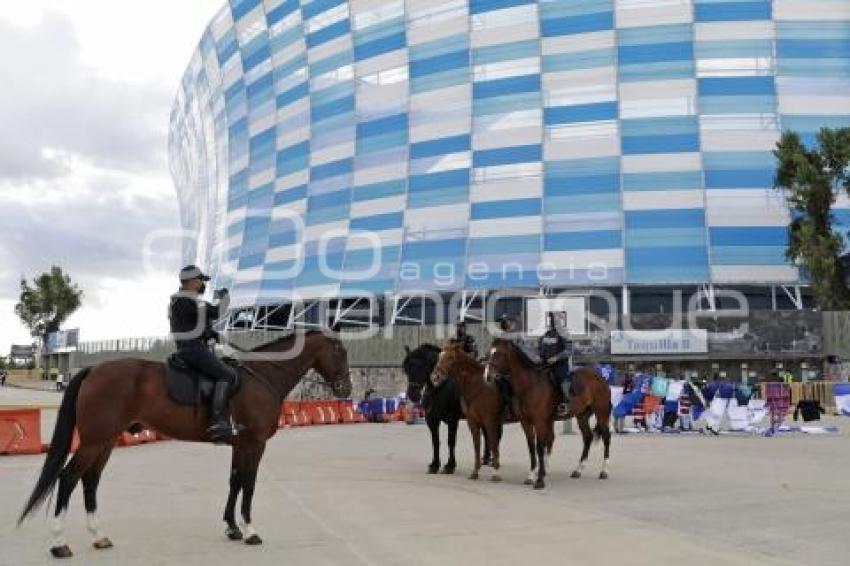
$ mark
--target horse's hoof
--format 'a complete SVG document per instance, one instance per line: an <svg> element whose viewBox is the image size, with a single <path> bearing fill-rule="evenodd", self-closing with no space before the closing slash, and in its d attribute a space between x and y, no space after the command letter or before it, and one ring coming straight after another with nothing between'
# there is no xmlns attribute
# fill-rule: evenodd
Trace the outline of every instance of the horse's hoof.
<svg viewBox="0 0 850 566"><path fill-rule="evenodd" d="M429 466L427 473L430 474L437 474L439 470L439 466Z"/></svg>
<svg viewBox="0 0 850 566"><path fill-rule="evenodd" d="M61 559L73 557L73 554L68 545L63 545L61 546L56 546L51 548L50 552L53 557Z"/></svg>
<svg viewBox="0 0 850 566"><path fill-rule="evenodd" d="M455 467L446 466L442 469L441 473L447 475L451 475L455 473Z"/></svg>
<svg viewBox="0 0 850 566"><path fill-rule="evenodd" d="M252 535L245 539L245 544L248 545L261 545L263 541L262 540L257 534L252 534Z"/></svg>
<svg viewBox="0 0 850 566"><path fill-rule="evenodd" d="M231 527L233 528L228 527L225 532L228 539L232 541L239 541L243 539L243 534L241 530L237 527Z"/></svg>
<svg viewBox="0 0 850 566"><path fill-rule="evenodd" d="M100 550L111 548L114 546L110 539L107 537L103 537L93 542L93 548Z"/></svg>
<svg viewBox="0 0 850 566"><path fill-rule="evenodd" d="M576 479L580 478L581 476L581 472L577 471L573 471L570 476L571 478Z"/></svg>
<svg viewBox="0 0 850 566"><path fill-rule="evenodd" d="M524 485L529 486L534 484L534 480L530 479L526 479L525 481L524 479Z"/></svg>
<svg viewBox="0 0 850 566"><path fill-rule="evenodd" d="M604 471L602 471L601 473L600 471L599 479L602 480L607 480L609 477L608 473Z"/></svg>
<svg viewBox="0 0 850 566"><path fill-rule="evenodd" d="M545 483L542 479L538 479L538 480L534 482L534 484L533 488L536 490L541 490L545 488Z"/></svg>
<svg viewBox="0 0 850 566"><path fill-rule="evenodd" d="M502 482L502 477L498 474L493 474L490 479L492 480L490 481L497 483Z"/></svg>
<svg viewBox="0 0 850 566"><path fill-rule="evenodd" d="M476 472L472 472L468 477L468 479L473 480L478 480L479 478L479 474Z"/></svg>

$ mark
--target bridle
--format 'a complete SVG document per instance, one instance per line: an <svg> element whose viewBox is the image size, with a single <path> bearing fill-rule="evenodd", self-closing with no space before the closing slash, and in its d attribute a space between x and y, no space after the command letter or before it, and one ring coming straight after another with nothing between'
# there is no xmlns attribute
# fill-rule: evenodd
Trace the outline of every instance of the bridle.
<svg viewBox="0 0 850 566"><path fill-rule="evenodd" d="M234 358L236 362L235 367L242 369L255 378L275 396L278 400L282 400L285 396L280 389L263 373L247 365L237 358ZM336 397L337 393L335 386L327 383L325 379L308 378L306 383L315 385L315 383L325 388ZM228 346L241 353L248 353L254 356L260 355L261 359L263 353L245 349L233 343L228 340L224 339L224 343ZM284 366L281 362L270 359L253 360L272 366L280 371L288 371L290 368ZM342 378L341 377L333 382L338 384ZM300 381L305 382L304 378Z"/></svg>
<svg viewBox="0 0 850 566"><path fill-rule="evenodd" d="M493 357L492 352L485 366L484 380L488 383L494 383L498 381L505 380L509 380L510 377L508 373L502 372L500 371L498 372L492 369L492 363Z"/></svg>

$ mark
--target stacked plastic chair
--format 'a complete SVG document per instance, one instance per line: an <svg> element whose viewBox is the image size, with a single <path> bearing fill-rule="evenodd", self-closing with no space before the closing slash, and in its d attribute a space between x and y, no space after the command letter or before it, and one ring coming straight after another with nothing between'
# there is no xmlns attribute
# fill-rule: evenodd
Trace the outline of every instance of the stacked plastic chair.
<svg viewBox="0 0 850 566"><path fill-rule="evenodd" d="M765 394L767 405L769 410L771 425L768 434L775 434L788 415L790 405L790 390L787 384L783 383L772 383L765 383Z"/></svg>

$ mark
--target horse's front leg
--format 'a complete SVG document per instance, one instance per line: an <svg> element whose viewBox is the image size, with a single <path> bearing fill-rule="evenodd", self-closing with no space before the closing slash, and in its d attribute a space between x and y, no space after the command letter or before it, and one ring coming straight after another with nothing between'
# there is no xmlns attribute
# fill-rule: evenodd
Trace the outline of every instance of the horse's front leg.
<svg viewBox="0 0 850 566"><path fill-rule="evenodd" d="M485 435L485 439L492 455L491 463L493 470L491 477L491 481L497 482L501 481L500 468L500 450L499 446L501 434L499 430L501 423L497 421L490 421L483 429L488 431Z"/></svg>
<svg viewBox="0 0 850 566"><path fill-rule="evenodd" d="M240 470L242 493L241 513L243 521L242 527L245 537L245 543L249 545L257 545L262 544L262 540L253 527L251 514L253 497L258 471L259 465L263 455L265 447L265 441L261 441L244 446L245 456L243 461L244 465Z"/></svg>
<svg viewBox="0 0 850 566"><path fill-rule="evenodd" d="M535 428L537 456L538 459L537 464L537 477L533 487L538 490L545 488L546 464L546 440L544 430L544 428L541 423L536 423Z"/></svg>
<svg viewBox="0 0 850 566"><path fill-rule="evenodd" d="M457 465L456 463L455 452L459 420L454 420L448 423L448 436L447 440L449 451L449 458L441 473L452 474L455 472Z"/></svg>
<svg viewBox="0 0 850 566"><path fill-rule="evenodd" d="M475 420L467 416L467 421L471 435L472 435L474 454L474 467L469 477L472 480L477 480L479 477L479 472L481 465L481 427Z"/></svg>
<svg viewBox="0 0 850 566"><path fill-rule="evenodd" d="M237 450L239 449L234 445L229 482L229 493L224 513L223 519L227 525L225 533L229 540L238 541L243 539L243 534L236 523L235 512L237 499L242 487L242 480L239 470Z"/></svg>
<svg viewBox="0 0 850 566"><path fill-rule="evenodd" d="M536 479L537 459L534 430L531 423L524 419L521 424L526 438L530 461L530 469L526 479L524 482L525 485L533 485Z"/></svg>
<svg viewBox="0 0 850 566"><path fill-rule="evenodd" d="M440 465L440 453L439 426L440 422L439 420L428 417L427 420L428 427L431 435L433 455L431 463L429 464L428 471L429 474L435 474L439 471Z"/></svg>
<svg viewBox="0 0 850 566"><path fill-rule="evenodd" d="M481 430L484 438L483 447L483 454L481 462L481 466L492 466L492 456L490 446L491 441L488 438L487 427L482 426Z"/></svg>

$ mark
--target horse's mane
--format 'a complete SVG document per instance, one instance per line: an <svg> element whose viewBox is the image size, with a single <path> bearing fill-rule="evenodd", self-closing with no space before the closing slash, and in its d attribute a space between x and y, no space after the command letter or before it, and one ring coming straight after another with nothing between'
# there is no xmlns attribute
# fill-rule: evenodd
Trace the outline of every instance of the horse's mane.
<svg viewBox="0 0 850 566"><path fill-rule="evenodd" d="M463 349L460 341L456 339L450 339L447 345L450 345L460 353L460 363L482 371L485 369L485 365L472 355L464 350Z"/></svg>
<svg viewBox="0 0 850 566"><path fill-rule="evenodd" d="M415 359L437 355L441 352L441 348L434 344L428 343L424 343L409 351L405 354L404 362Z"/></svg>
<svg viewBox="0 0 850 566"><path fill-rule="evenodd" d="M252 352L262 352L269 348L293 341L296 338L300 336L307 337L317 334L321 334L324 333L320 330L311 329L303 332L299 331L296 331L281 337L276 338L255 347L250 350Z"/></svg>
<svg viewBox="0 0 850 566"><path fill-rule="evenodd" d="M422 350L427 351L429 350L433 352L440 352L441 348L434 344L426 343L419 346L415 349L411 351L411 353Z"/></svg>
<svg viewBox="0 0 850 566"><path fill-rule="evenodd" d="M510 345L508 346L515 352L520 363L525 368L531 370L539 370L540 366L528 357L523 349L517 346L513 341L502 338L495 339Z"/></svg>

